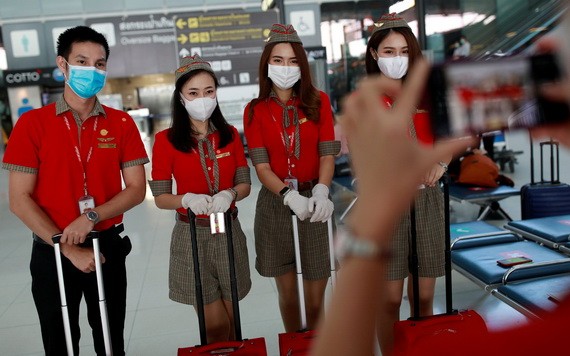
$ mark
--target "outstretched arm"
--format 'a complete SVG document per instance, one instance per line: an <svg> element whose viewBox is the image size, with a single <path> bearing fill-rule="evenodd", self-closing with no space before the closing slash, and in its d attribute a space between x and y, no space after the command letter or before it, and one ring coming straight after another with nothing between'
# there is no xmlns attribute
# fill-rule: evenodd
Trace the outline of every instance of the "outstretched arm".
<svg viewBox="0 0 570 356"><path fill-rule="evenodd" d="M384 78L368 79L362 82L358 90L350 95L345 104L345 111L342 124L347 136L359 190L359 199L349 218L348 225L354 237L360 239L368 239L383 249L389 249L391 233L397 220L410 203L429 168L455 153L463 151L470 144L469 140L441 142L432 147L421 147L407 138L408 119L414 111L424 85L427 73L427 63L421 62L410 74L397 105L391 110L384 108L378 100L379 95L394 89ZM321 321L319 334L313 349L313 355L371 355L373 351L376 309L382 287L382 277L387 261L381 258L371 259L352 257L344 261L330 307Z"/></svg>

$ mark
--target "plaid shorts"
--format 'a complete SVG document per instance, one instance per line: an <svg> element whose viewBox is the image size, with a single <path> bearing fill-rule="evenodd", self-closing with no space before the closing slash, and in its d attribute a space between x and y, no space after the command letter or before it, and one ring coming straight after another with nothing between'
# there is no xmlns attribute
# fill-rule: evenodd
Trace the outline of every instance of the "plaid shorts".
<svg viewBox="0 0 570 356"><path fill-rule="evenodd" d="M255 269L264 277L276 277L296 269L293 236L292 217L290 209L283 204L282 198L274 194L266 188L262 187L258 196L254 226L256 254ZM318 280L328 278L330 274L330 266L327 224L318 222L312 223L307 219L303 221L297 220L298 222L303 278L307 280ZM311 190L300 192L300 194L307 197L311 196Z"/></svg>
<svg viewBox="0 0 570 356"><path fill-rule="evenodd" d="M418 273L420 277L435 278L445 275L445 232L443 195L439 187L421 189L415 201L418 262L419 266ZM409 276L410 241L411 237L410 228L410 215L407 211L402 217L394 232L392 247L393 247L393 255L388 267L386 276L388 280L401 280Z"/></svg>
<svg viewBox="0 0 570 356"><path fill-rule="evenodd" d="M197 239L204 304L209 304L221 298L231 302L231 291L229 273L229 264L227 250L227 239L225 234L211 234L210 227L197 226ZM176 221L172 234L170 250L169 287L169 298L180 303L195 305L196 301L194 272L189 224L181 221ZM235 265L239 300L243 299L251 289L251 283L246 238L237 217L232 223Z"/></svg>

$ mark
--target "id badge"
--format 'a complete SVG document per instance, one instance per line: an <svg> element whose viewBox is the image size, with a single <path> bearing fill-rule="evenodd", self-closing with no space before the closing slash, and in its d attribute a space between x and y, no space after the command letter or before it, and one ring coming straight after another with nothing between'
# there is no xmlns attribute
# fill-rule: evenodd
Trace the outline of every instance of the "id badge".
<svg viewBox="0 0 570 356"><path fill-rule="evenodd" d="M297 191L298 189L298 180L294 177L290 176L284 179L284 183L291 189Z"/></svg>
<svg viewBox="0 0 570 356"><path fill-rule="evenodd" d="M81 214L85 213L87 210L94 209L95 205L94 198L88 195L86 195L79 198L78 202L80 213Z"/></svg>
<svg viewBox="0 0 570 356"><path fill-rule="evenodd" d="M211 232L212 234L221 233L225 233L225 220L224 213L219 212L221 213L214 213L210 215L210 220Z"/></svg>

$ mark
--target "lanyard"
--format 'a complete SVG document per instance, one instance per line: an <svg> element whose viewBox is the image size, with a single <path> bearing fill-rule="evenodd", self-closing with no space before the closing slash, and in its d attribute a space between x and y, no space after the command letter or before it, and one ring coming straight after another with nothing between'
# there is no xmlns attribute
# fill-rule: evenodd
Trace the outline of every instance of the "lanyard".
<svg viewBox="0 0 570 356"><path fill-rule="evenodd" d="M67 115L64 115L64 121L68 130L69 135L74 146L74 151L82 169L83 177L83 183L84 195L86 196L88 195L87 184L86 171L85 167L89 162L91 158L93 150L93 138L97 129L98 123L98 117L96 117L93 127L93 135L90 147L87 156L85 164L83 162L80 151L79 146L79 141L80 133L79 131L77 135L73 135ZM78 131L82 127L78 125Z"/></svg>
<svg viewBox="0 0 570 356"><path fill-rule="evenodd" d="M212 137L212 142L208 139L208 135L204 139L198 140L198 148L202 169L207 182L209 191L211 195L218 193L219 189L219 167L217 158L215 152L215 137ZM208 152L209 159L213 161L213 172L214 182L212 183L208 169L206 163L206 156L203 145L205 142Z"/></svg>
<svg viewBox="0 0 570 356"><path fill-rule="evenodd" d="M283 120L280 125L274 116L267 99L266 99L265 103L274 123L281 134L280 135L283 146L287 155L287 161L288 175L292 177L291 170L291 157L294 156L295 144L295 134L292 132L290 136L287 132ZM282 108L286 113L284 114L289 115L287 107Z"/></svg>

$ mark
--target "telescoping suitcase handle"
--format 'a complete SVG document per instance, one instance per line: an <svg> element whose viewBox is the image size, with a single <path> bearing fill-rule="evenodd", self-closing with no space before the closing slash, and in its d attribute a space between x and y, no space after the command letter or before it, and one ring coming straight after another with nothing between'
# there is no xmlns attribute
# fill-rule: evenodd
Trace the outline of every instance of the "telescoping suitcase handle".
<svg viewBox="0 0 570 356"><path fill-rule="evenodd" d="M559 143L551 139L548 141L544 141L539 143L540 147L540 183L560 184L559 175ZM544 160L543 153L545 145L550 147L550 181L545 180L544 169ZM530 149L531 184L538 184L535 180L535 176L534 169L535 165L534 160L534 149L532 136L529 131Z"/></svg>
<svg viewBox="0 0 570 356"><path fill-rule="evenodd" d="M101 322L102 327L105 350L106 355L112 355L111 340L104 287L103 280L98 233L97 231L94 231L87 236L92 237L95 264L95 268L98 291ZM60 240L63 234L57 234L52 237L54 247L59 288L66 343L68 356L74 356L67 302L66 297L61 255Z"/></svg>
<svg viewBox="0 0 570 356"><path fill-rule="evenodd" d="M200 274L200 269L198 257L198 250L196 224L196 215L189 209L186 210L189 218L191 239L193 262L195 283L196 301L196 306L198 317L200 337L200 344L203 346L208 344L207 340L202 285ZM227 249L229 265L230 281L232 300L232 304L234 320L235 336L237 341L243 341L242 335L238 296L237 281L235 266L235 256L233 246L232 218L230 209L224 213L223 212L225 232L227 240Z"/></svg>
<svg viewBox="0 0 570 356"><path fill-rule="evenodd" d="M295 258L297 282L300 311L301 331L307 330L306 306L305 303L303 279L302 264L301 260L300 243L298 228L298 220L293 210L290 210L292 219ZM333 241L333 236L332 217L327 220L327 230L328 234L329 250L331 274L331 281L334 289L336 282L336 264Z"/></svg>
<svg viewBox="0 0 570 356"><path fill-rule="evenodd" d="M449 178L446 172L439 181L443 184L444 202L445 246L445 278L446 314L450 315L456 312L452 307L453 303L452 298L452 285L451 262L451 241L449 203ZM416 219L415 206L413 202L410 206L410 221L411 249L410 270L412 275L413 303L412 320L417 320L421 318L419 304L419 286L418 263L417 242Z"/></svg>

